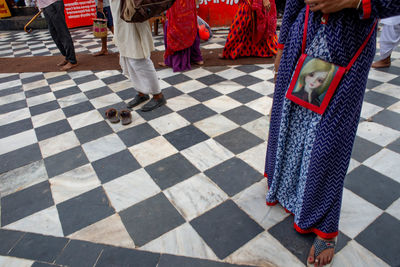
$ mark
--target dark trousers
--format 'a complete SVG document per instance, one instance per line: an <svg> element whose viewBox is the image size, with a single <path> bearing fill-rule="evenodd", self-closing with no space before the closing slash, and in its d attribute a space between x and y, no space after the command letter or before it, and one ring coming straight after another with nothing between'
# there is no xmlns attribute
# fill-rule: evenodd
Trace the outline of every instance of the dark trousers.
<svg viewBox="0 0 400 267"><path fill-rule="evenodd" d="M64 4L62 0L54 3L42 9L46 20L48 24L49 31L51 35L53 40L63 56L64 56L66 60L75 65L77 62L75 54L74 46L69 30L65 21Z"/></svg>
<svg viewBox="0 0 400 267"><path fill-rule="evenodd" d="M275 2L276 4L277 12L281 14L285 13L284 12L285 7L286 3L286 0L276 0Z"/></svg>

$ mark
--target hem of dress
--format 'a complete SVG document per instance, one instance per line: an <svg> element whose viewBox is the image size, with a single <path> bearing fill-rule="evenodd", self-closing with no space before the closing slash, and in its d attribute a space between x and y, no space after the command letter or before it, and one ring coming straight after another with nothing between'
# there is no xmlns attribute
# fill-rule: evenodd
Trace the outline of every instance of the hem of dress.
<svg viewBox="0 0 400 267"><path fill-rule="evenodd" d="M326 233L316 228L304 229L300 228L296 223L294 223L294 227L296 231L302 234L314 233L315 234L322 238L326 239L330 239L335 237L338 236L338 231L330 233ZM290 213L290 214L294 215L293 213L288 210L277 200L273 202L270 202L266 201L266 205L269 206L276 206L274 205L279 204L282 206L286 213ZM265 176L268 180L268 176L267 173L264 173L264 178Z"/></svg>

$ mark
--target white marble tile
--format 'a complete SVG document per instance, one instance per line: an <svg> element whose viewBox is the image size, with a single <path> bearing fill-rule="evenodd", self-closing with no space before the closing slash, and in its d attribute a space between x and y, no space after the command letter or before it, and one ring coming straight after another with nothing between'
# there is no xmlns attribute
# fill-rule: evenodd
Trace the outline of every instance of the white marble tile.
<svg viewBox="0 0 400 267"><path fill-rule="evenodd" d="M144 250L159 253L166 253L174 255L185 256L213 260L219 260L215 254L192 227L189 223L186 223L170 231L158 238L148 243L141 247L141 250Z"/></svg>
<svg viewBox="0 0 400 267"><path fill-rule="evenodd" d="M182 151L181 150L181 154L187 158L194 166L203 172L235 156L231 151L230 151L212 139L209 139L205 141L190 147Z"/></svg>
<svg viewBox="0 0 400 267"><path fill-rule="evenodd" d="M164 193L170 201L178 210L187 221L189 221L220 204L228 198L228 196L208 178L204 174L200 173L192 177L165 190Z"/></svg>
<svg viewBox="0 0 400 267"><path fill-rule="evenodd" d="M399 98L399 86L393 84L385 83L384 83L372 89L372 91L378 92L381 93L398 98Z"/></svg>
<svg viewBox="0 0 400 267"><path fill-rule="evenodd" d="M369 73L368 78L371 79L382 82L384 83L389 81L397 77L396 75L385 72L380 71L376 69L371 69Z"/></svg>
<svg viewBox="0 0 400 267"><path fill-rule="evenodd" d="M220 44L215 43L211 43L206 45L205 45L201 48L208 49L219 49L225 47Z"/></svg>
<svg viewBox="0 0 400 267"><path fill-rule="evenodd" d="M193 79L196 79L207 76L212 74L213 73L209 71L202 68L197 68L185 72L184 74L189 77ZM164 78L167 77L169 76L165 76Z"/></svg>
<svg viewBox="0 0 400 267"><path fill-rule="evenodd" d="M21 80L20 80L16 79L18 80L7 81L9 82L0 83L0 90L2 89L6 89L17 86L21 86L22 85ZM9 75L8 73L7 76Z"/></svg>
<svg viewBox="0 0 400 267"><path fill-rule="evenodd" d="M398 101L398 102L394 104L389 107L388 106L388 110L395 112L400 113L400 101Z"/></svg>
<svg viewBox="0 0 400 267"><path fill-rule="evenodd" d="M194 106L200 103L199 101L188 95L184 94L173 98L168 99L167 106L171 109L175 111L183 110L184 109Z"/></svg>
<svg viewBox="0 0 400 267"><path fill-rule="evenodd" d="M83 143L82 147L86 154L89 160L92 162L123 150L127 147L126 146L116 134L112 134L106 136L84 144Z"/></svg>
<svg viewBox="0 0 400 267"><path fill-rule="evenodd" d="M173 76L178 74L179 73L174 73L172 69L173 68L165 68L157 71L157 76L161 79L162 79Z"/></svg>
<svg viewBox="0 0 400 267"><path fill-rule="evenodd" d="M29 118L30 117L30 113L29 108L24 108L13 111L3 114L0 115L0 126L1 126L15 122L25 119Z"/></svg>
<svg viewBox="0 0 400 267"><path fill-rule="evenodd" d="M144 169L140 169L113 180L103 185L103 187L107 194L113 207L114 207L117 212L119 212L129 207L146 199L155 195L161 191L157 185L149 175Z"/></svg>
<svg viewBox="0 0 400 267"><path fill-rule="evenodd" d="M3 197L7 195L11 194L29 187L33 185L37 184L48 179L47 172L43 160L41 160L10 171L5 173L0 174L0 195Z"/></svg>
<svg viewBox="0 0 400 267"><path fill-rule="evenodd" d="M104 244L121 247L131 248L135 248L134 242L130 236L122 222L120 217L117 213L113 215L95 223L84 228L68 236L69 238Z"/></svg>
<svg viewBox="0 0 400 267"><path fill-rule="evenodd" d="M8 95L0 97L0 105L3 105L15 102L22 100L25 100L25 93L23 92L19 92L17 93Z"/></svg>
<svg viewBox="0 0 400 267"><path fill-rule="evenodd" d="M230 80L226 80L216 84L210 85L210 89L211 88L225 95L230 93L235 92L244 88L244 86L239 84L235 82Z"/></svg>
<svg viewBox="0 0 400 267"><path fill-rule="evenodd" d="M12 230L16 230L26 232L30 232L47 235L62 237L64 236L57 209L55 205L48 208L35 213L6 226L3 226L3 228Z"/></svg>
<svg viewBox="0 0 400 267"><path fill-rule="evenodd" d="M229 80L234 79L238 77L246 75L246 73L237 69L235 69L229 68L229 69L219 72L218 71L218 76L220 76L224 78Z"/></svg>
<svg viewBox="0 0 400 267"><path fill-rule="evenodd" d="M171 87L171 85L163 80L159 80L160 89L162 90L166 88Z"/></svg>
<svg viewBox="0 0 400 267"><path fill-rule="evenodd" d="M384 108L378 106L364 101L362 106L361 117L367 119L373 116L384 109Z"/></svg>
<svg viewBox="0 0 400 267"><path fill-rule="evenodd" d="M26 100L29 107L30 107L41 104L55 100L56 100L56 98L52 92L48 92L50 93L43 94L36 96L27 98Z"/></svg>
<svg viewBox="0 0 400 267"><path fill-rule="evenodd" d="M97 187L101 184L94 170L90 164L85 165L62 174L54 177L49 180L54 201L57 204L89 191Z"/></svg>
<svg viewBox="0 0 400 267"><path fill-rule="evenodd" d="M350 162L347 172L348 173L349 173L356 168L361 165L361 163L353 159L351 159Z"/></svg>
<svg viewBox="0 0 400 267"><path fill-rule="evenodd" d="M279 266L302 267L305 265L300 261L278 241L267 232L265 231L254 238L247 243L225 259L228 262L235 264L250 265L254 266L267 267Z"/></svg>
<svg viewBox="0 0 400 267"><path fill-rule="evenodd" d="M68 72L68 75L73 79L79 78L91 75L94 73L91 71L75 71L73 72Z"/></svg>
<svg viewBox="0 0 400 267"><path fill-rule="evenodd" d="M386 212L393 216L399 220L400 220L400 198L398 199L394 202L387 208Z"/></svg>
<svg viewBox="0 0 400 267"><path fill-rule="evenodd" d="M256 77L265 81L273 78L274 76L273 72L271 70L264 68L257 71L250 73L250 75Z"/></svg>
<svg viewBox="0 0 400 267"><path fill-rule="evenodd" d="M102 87L107 85L101 80L96 80L92 81L84 83L78 85L79 88L84 92L94 89Z"/></svg>
<svg viewBox="0 0 400 267"><path fill-rule="evenodd" d="M206 106L210 108L218 113L222 113L229 110L233 109L242 105L241 103L227 96L223 95L209 100L202 103Z"/></svg>
<svg viewBox="0 0 400 267"><path fill-rule="evenodd" d="M53 92L72 87L77 85L76 84L74 80L73 82L72 78L71 80L66 80L56 83L49 85Z"/></svg>
<svg viewBox="0 0 400 267"><path fill-rule="evenodd" d="M64 113L61 109L58 109L54 110L44 113L31 117L32 123L35 128L37 128L51 123L56 122L60 120L65 119L66 117Z"/></svg>
<svg viewBox="0 0 400 267"><path fill-rule="evenodd" d="M270 206L266 206L267 183L267 179L263 179L259 182L254 184L248 188L234 196L233 200L236 204L259 224L267 230L278 223L285 219L288 215L285 211L280 205Z"/></svg>
<svg viewBox="0 0 400 267"><path fill-rule="evenodd" d="M262 139L262 140L267 141L268 134L269 130L269 120L267 116L263 116L242 126L242 128L243 128Z"/></svg>
<svg viewBox="0 0 400 267"><path fill-rule="evenodd" d="M186 94L190 93L199 89L201 89L206 87L208 86L196 80L191 80L175 85L174 87Z"/></svg>
<svg viewBox="0 0 400 267"><path fill-rule="evenodd" d="M129 148L129 150L135 158L141 165L143 167L147 166L171 155L178 153L178 150L172 145L162 136L157 137L142 143L136 145Z"/></svg>
<svg viewBox="0 0 400 267"><path fill-rule="evenodd" d="M47 79L54 78L60 76L61 76L67 73L68 72L64 72L64 71L62 72L51 72L43 73L44 77Z"/></svg>
<svg viewBox="0 0 400 267"><path fill-rule="evenodd" d="M265 142L263 143L258 145L252 148L237 155L237 157L241 159L251 166L256 170L262 174L264 174L265 166L265 159L266 155L267 143Z"/></svg>
<svg viewBox="0 0 400 267"><path fill-rule="evenodd" d="M30 267L33 265L34 261L25 259L12 257L6 256L0 256L0 266L5 267Z"/></svg>
<svg viewBox="0 0 400 267"><path fill-rule="evenodd" d="M90 110L92 111L87 111L83 113L81 113L72 117L69 117L68 120L69 123L74 130L81 128L85 126L93 124L104 120L104 119L100 113L96 110Z"/></svg>
<svg viewBox="0 0 400 267"><path fill-rule="evenodd" d="M270 114L272 106L272 98L268 97L269 96L266 96L259 98L248 103L245 105L257 111L260 113L265 116Z"/></svg>
<svg viewBox="0 0 400 267"><path fill-rule="evenodd" d="M23 147L33 144L37 142L37 139L34 128L30 130L26 131L13 135L0 139L0 154L4 154Z"/></svg>
<svg viewBox="0 0 400 267"><path fill-rule="evenodd" d="M379 216L384 212L372 204L353 193L345 188L343 194L342 206L341 211L339 229L341 231L351 238L354 238Z"/></svg>
<svg viewBox="0 0 400 267"><path fill-rule="evenodd" d="M373 267L389 267L389 265L384 262L371 252L359 244L354 240L352 240L340 251L334 256L332 263L332 267L350 267L354 266Z"/></svg>
<svg viewBox="0 0 400 267"><path fill-rule="evenodd" d="M358 127L357 134L359 136L370 141L382 146L385 146L391 143L400 137L400 132L390 128L374 122L369 122L365 121L361 123L360 123Z"/></svg>
<svg viewBox="0 0 400 267"><path fill-rule="evenodd" d="M92 99L90 101L96 109L98 109L107 106L122 102L122 99L116 94L110 94L106 95Z"/></svg>
<svg viewBox="0 0 400 267"><path fill-rule="evenodd" d="M189 122L184 118L180 115L174 112L157 118L150 121L149 122L150 125L158 132L162 135L164 135L168 133L183 127L190 125L190 122Z"/></svg>
<svg viewBox="0 0 400 267"><path fill-rule="evenodd" d="M95 73L94 73L98 78L102 79L113 76L120 74L121 72L117 70L104 70L106 71L102 71Z"/></svg>
<svg viewBox="0 0 400 267"><path fill-rule="evenodd" d="M114 92L119 92L126 89L131 88L133 91L133 85L131 81L129 80L124 80L108 85L108 87Z"/></svg>
<svg viewBox="0 0 400 267"><path fill-rule="evenodd" d="M400 154L385 148L369 158L365 161L362 163L365 165L389 177L390 177L400 183Z"/></svg>
<svg viewBox="0 0 400 267"><path fill-rule="evenodd" d="M75 134L73 131L71 131L55 136L56 137L49 138L39 142L39 145L43 158L47 158L48 157L59 153L80 145L80 143Z"/></svg>
<svg viewBox="0 0 400 267"><path fill-rule="evenodd" d="M83 93L79 93L71 95L58 99L58 103L59 103L61 108L64 108L73 105L83 102L88 101L88 100L87 96Z"/></svg>
<svg viewBox="0 0 400 267"><path fill-rule="evenodd" d="M212 116L198 122L194 123L195 126L204 132L208 135L213 138L219 135L227 132L237 128L240 126L228 119L224 116L219 114Z"/></svg>

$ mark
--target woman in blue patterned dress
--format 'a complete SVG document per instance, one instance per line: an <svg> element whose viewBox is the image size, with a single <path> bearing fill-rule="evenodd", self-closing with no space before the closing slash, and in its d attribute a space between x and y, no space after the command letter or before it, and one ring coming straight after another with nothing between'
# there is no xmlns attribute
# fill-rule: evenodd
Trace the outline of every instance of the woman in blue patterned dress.
<svg viewBox="0 0 400 267"><path fill-rule="evenodd" d="M281 29L275 66L277 73L270 125L265 174L268 180L268 192L266 200L268 205L279 203L288 211L294 215L294 225L296 230L301 233L313 232L317 235L307 261L319 267L331 262L334 252L334 240L338 233L338 227L344 181L350 159L361 110L369 69L375 54L376 38L376 29L373 33L366 46L348 73L344 75L323 116L292 102L285 97L293 73L301 53L306 4L310 6L310 10L305 54L342 66L346 66L366 39L372 28L376 18L382 18L400 14L400 0L385 1L380 0L287 0Z"/></svg>

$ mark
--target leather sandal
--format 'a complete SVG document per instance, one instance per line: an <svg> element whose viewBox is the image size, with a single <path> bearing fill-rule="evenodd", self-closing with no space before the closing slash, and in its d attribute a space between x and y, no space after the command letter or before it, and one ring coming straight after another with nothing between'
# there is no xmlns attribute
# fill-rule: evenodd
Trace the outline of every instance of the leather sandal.
<svg viewBox="0 0 400 267"><path fill-rule="evenodd" d="M118 123L120 120L118 115L118 111L114 108L110 108L106 110L105 113L106 118L112 123Z"/></svg>
<svg viewBox="0 0 400 267"><path fill-rule="evenodd" d="M119 115L119 116L121 120L122 125L126 125L131 123L132 121L132 116L130 111L126 109L122 109L124 110L120 110Z"/></svg>

